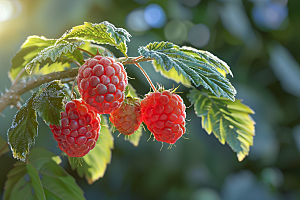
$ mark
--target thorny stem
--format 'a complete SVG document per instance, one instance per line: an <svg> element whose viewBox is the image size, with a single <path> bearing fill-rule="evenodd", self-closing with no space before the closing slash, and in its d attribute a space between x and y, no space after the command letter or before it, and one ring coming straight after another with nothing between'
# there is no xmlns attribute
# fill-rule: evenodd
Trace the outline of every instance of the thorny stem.
<svg viewBox="0 0 300 200"><path fill-rule="evenodd" d="M154 92L155 90L156 92L156 89L151 80L147 74L144 70L138 63L134 63L142 72L148 81L151 86Z"/></svg>
<svg viewBox="0 0 300 200"><path fill-rule="evenodd" d="M0 97L0 114L8 105L13 105L17 106L18 102L21 100L20 96L26 92L27 92L41 85L42 84L50 82L54 80L61 80L62 83L66 83L74 80L78 74L78 69L80 68L74 68L59 72L55 72L45 75L34 78L30 80L24 81L19 81L19 80L24 72L25 72L25 68L20 71L20 72L12 84L11 88ZM125 65L128 64L134 64L139 67L147 79L154 91L156 91L156 90L150 79L146 73L143 69L137 62L139 62L150 61L154 59L149 58L145 58L141 56L137 57L122 57L115 60L118 62L123 62L121 63ZM80 63L73 61L76 65L80 67Z"/></svg>
<svg viewBox="0 0 300 200"><path fill-rule="evenodd" d="M56 72L34 78L25 82L26 81L21 81L12 86L5 94L0 97L0 114L7 106L12 105L17 105L17 103L21 100L20 96L26 92L31 90L45 83L50 82L54 80L62 80L62 82L69 82L73 80L74 80L78 73L78 68L73 68L60 72Z"/></svg>

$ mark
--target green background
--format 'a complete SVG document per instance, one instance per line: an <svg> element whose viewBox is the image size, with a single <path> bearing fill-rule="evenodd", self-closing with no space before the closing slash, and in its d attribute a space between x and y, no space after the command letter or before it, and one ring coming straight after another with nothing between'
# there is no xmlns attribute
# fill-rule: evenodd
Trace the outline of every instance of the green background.
<svg viewBox="0 0 300 200"><path fill-rule="evenodd" d="M144 131L138 148L124 140L124 136L114 132L115 142L112 159L103 178L90 185L72 170L65 157L61 165L75 178L79 186L83 189L86 199L144 199L241 200L259 200L300 199L300 84L300 40L299 13L300 1L294 0L201 0L138 0L134 1L116 0L24 0L16 1L0 0L0 89L3 93L11 84L7 74L10 67L10 60L29 35L37 35L49 38L58 38L67 30L86 21L96 23L108 21L116 26L127 29L132 36L129 46L128 56L138 56L137 47L156 41L169 41L182 46L189 46L209 51L229 64L234 75L230 80L237 90L237 97L254 110L253 118L256 122L256 134L249 156L239 163L235 155L228 145L223 145L212 135L208 135L201 127L201 119L197 118L192 107L187 109L187 134L171 149L165 144L161 150L161 143L149 140L149 133ZM58 155L61 153L48 126L39 118L39 135L34 146L45 147ZM136 79L128 80L141 95L146 94L150 87L140 71L133 65L127 65L128 76ZM151 27L143 17L143 13L154 4L159 5L165 15L165 22L161 21L160 27ZM15 161L10 152L0 157L0 188L4 188L6 176ZM150 63L141 63L154 83L160 83L167 88L178 87L176 83L157 74ZM0 117L0 134L4 139L17 109L7 107ZM190 104L185 96L189 89L180 85L179 90L188 108ZM118 57L123 55L112 47L105 46ZM25 101L31 95L28 93L22 96ZM200 32L193 32L197 27L201 27ZM0 197L4 194L0 189Z"/></svg>

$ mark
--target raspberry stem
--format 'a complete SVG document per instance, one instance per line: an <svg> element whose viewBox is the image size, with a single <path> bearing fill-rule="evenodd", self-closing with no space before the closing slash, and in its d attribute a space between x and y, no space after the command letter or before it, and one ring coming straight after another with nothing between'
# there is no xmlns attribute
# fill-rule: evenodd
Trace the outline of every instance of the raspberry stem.
<svg viewBox="0 0 300 200"><path fill-rule="evenodd" d="M150 78L147 74L145 70L144 72L144 70L138 63L134 63L142 72L146 78L152 88L155 93L156 91L156 89L152 82Z"/></svg>
<svg viewBox="0 0 300 200"><path fill-rule="evenodd" d="M96 56L90 52L86 50L81 48L76 48L79 50L88 54L93 57Z"/></svg>

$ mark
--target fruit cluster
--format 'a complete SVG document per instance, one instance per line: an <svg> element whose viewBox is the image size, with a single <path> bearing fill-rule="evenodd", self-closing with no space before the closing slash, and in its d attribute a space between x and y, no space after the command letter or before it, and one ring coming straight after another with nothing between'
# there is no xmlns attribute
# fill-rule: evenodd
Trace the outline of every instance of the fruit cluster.
<svg viewBox="0 0 300 200"><path fill-rule="evenodd" d="M125 97L125 89L128 83L126 72L123 65L111 58L97 55L92 58L87 60L79 69L79 73L77 79L79 93L81 94L82 100L73 100L67 103L65 107L65 112L61 112L61 126L50 125L50 127L55 139L58 143L59 148L71 157L80 157L85 155L94 148L99 137L100 125L100 118L98 114L110 114L110 120L120 133L127 135L133 134L140 126L143 121L146 124L149 130L153 133L156 140L159 141L173 144L185 133L185 106L180 96L167 90L163 91L157 91L149 94L142 100L129 96Z"/></svg>

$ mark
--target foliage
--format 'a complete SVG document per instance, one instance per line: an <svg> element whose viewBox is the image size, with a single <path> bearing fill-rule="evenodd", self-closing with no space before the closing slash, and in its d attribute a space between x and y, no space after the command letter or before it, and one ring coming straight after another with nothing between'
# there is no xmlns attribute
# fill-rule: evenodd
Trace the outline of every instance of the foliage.
<svg viewBox="0 0 300 200"><path fill-rule="evenodd" d="M155 42L138 48L138 52L142 55L134 59L127 56L127 44L130 40L130 34L124 29L118 28L106 21L98 24L87 23L73 28L58 39L48 39L44 37L34 36L28 37L12 60L12 66L9 73L13 86L18 85L20 78L27 78L31 76L42 77L39 81L32 81L31 85L39 83L39 88L17 112L7 133L10 146L14 157L25 162L17 162L9 174L6 184L5 198L12 199L27 195L33 198L34 194L39 199L84 199L82 192L75 183L73 179L57 165L62 161L58 157L44 149L35 148L29 149L34 145L38 132L37 112L47 125L51 124L60 125L60 114L64 109L64 101L73 97L74 84L71 91L66 83L72 84L76 77L70 75L69 79L63 79L57 73L57 80L51 81L50 73L58 71L66 72L72 62L81 65L87 57L98 53L109 54L103 47L94 44L108 44L114 46L124 54L126 58L121 58L123 65L152 60L153 68L167 78L183 84L189 88L203 86L205 90L192 89L188 96L194 106L197 116L202 117L202 126L210 135L212 131L222 144L228 143L231 148L237 153L239 162L243 160L249 151L249 147L253 144L254 128L254 122L249 115L254 113L250 108L235 99L236 91L225 74L233 75L227 64L209 52L195 49L190 47L180 47L170 42ZM94 149L84 157L77 159L69 158L70 167L77 172L80 177L84 176L89 184L104 176L107 166L111 161L112 151L114 147L114 141L106 117L101 115L101 128L98 140ZM142 125L135 133L124 138L137 147L142 134ZM129 84L125 93L134 97L140 97L133 86ZM150 83L150 78L144 73ZM32 75L24 74L25 68L27 73ZM24 88L29 87L25 83Z"/></svg>
<svg viewBox="0 0 300 200"><path fill-rule="evenodd" d="M217 98L208 91L207 90L201 91L194 89L188 94L190 100L194 105L195 111L197 115L202 118L202 127L206 130L208 134L214 133L214 134L219 140L224 145L226 141L232 149L237 153L238 160L242 161L246 155L248 155L250 145L253 145L254 127L254 122L248 114L255 114L247 105L242 104L240 100L235 100L235 102L232 102L225 98Z"/></svg>
<svg viewBox="0 0 300 200"><path fill-rule="evenodd" d="M43 148L33 148L30 153L27 157L25 162L18 161L14 164L14 168L7 174L8 178L5 184L5 190L4 199L50 199L64 200L67 199L84 199L82 190L77 186L75 181L73 177L68 174L64 169L59 166L61 159L56 155Z"/></svg>

